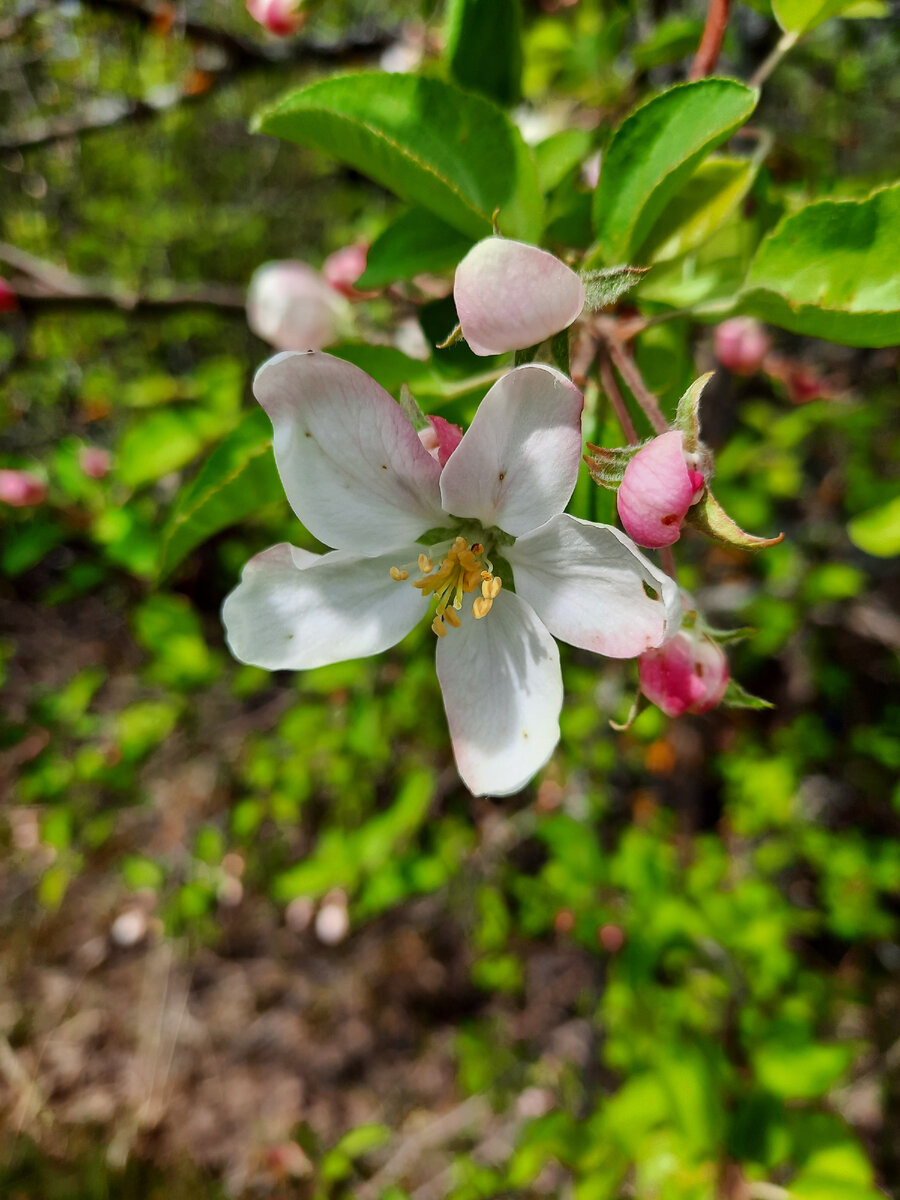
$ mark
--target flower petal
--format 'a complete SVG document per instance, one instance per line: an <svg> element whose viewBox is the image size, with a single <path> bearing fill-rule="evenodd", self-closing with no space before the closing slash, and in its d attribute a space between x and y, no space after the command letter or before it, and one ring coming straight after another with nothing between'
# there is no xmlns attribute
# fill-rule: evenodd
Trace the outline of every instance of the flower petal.
<svg viewBox="0 0 900 1200"><path fill-rule="evenodd" d="M573 492L580 463L582 394L569 379L555 368L542 364L529 364L513 369L494 384L481 403L467 432L444 468L440 483L445 511L459 517L474 517L486 526L497 526L515 537L534 529L563 511Z"/></svg>
<svg viewBox="0 0 900 1200"><path fill-rule="evenodd" d="M502 796L518 792L549 759L559 741L559 718L563 694L557 645L529 606L517 594L501 591L487 616L477 622L471 614L472 596L465 598L462 625L438 641L436 663L458 770L463 781L474 795Z"/></svg>
<svg viewBox="0 0 900 1200"><path fill-rule="evenodd" d="M240 584L227 596L221 612L229 646L237 660L268 669L308 669L381 652L400 641L427 612L427 605L418 589L392 580L389 567L415 558L420 547L409 546L378 557L358 558L340 551L318 556L283 542L255 556L246 564Z"/></svg>
<svg viewBox="0 0 900 1200"><path fill-rule="evenodd" d="M291 507L308 530L328 545L365 554L377 554L416 540L422 532L442 522L439 492L440 467L426 451L402 409L379 384L354 365L324 353L285 353L274 356L259 369L254 380L254 394L273 421L275 460Z"/></svg>
<svg viewBox="0 0 900 1200"><path fill-rule="evenodd" d="M553 518L539 529L518 541L504 553L511 565L517 593L530 604L553 635L572 645L614 658L632 657L660 644L678 629L682 605L675 581L652 565L624 534L610 526L583 521L566 514Z"/></svg>
<svg viewBox="0 0 900 1200"><path fill-rule="evenodd" d="M246 309L248 324L255 334L280 350L317 350L338 340L342 326L347 324L350 310L347 301L308 264L298 261L268 262L254 272L248 288Z"/></svg>
<svg viewBox="0 0 900 1200"><path fill-rule="evenodd" d="M552 254L535 246L499 237L490 237L478 243L469 251L457 268L454 284L454 298L463 335L475 354L483 356L534 346L570 325L580 315L585 303L585 289L579 276Z"/></svg>

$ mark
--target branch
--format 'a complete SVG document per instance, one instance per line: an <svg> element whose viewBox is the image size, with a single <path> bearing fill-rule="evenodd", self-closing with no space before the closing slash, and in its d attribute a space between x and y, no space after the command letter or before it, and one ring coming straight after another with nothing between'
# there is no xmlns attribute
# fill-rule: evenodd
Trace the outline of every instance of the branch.
<svg viewBox="0 0 900 1200"><path fill-rule="evenodd" d="M314 62L332 63L360 54L372 54L386 48L397 36L396 32L362 28L332 42L319 42L284 39L263 42L188 18L175 16L174 25L186 38L222 48L233 61L261 65ZM126 16L137 20L144 26L166 31L172 24L173 4L164 0L83 0L85 6Z"/></svg>
<svg viewBox="0 0 900 1200"><path fill-rule="evenodd" d="M635 445L640 441L624 400L616 382L607 354L600 354L598 361L598 365L601 384L610 402L617 420L629 445Z"/></svg>
<svg viewBox="0 0 900 1200"><path fill-rule="evenodd" d="M689 73L689 80L697 80L709 74L715 69L721 49L729 16L730 0L710 0L703 34Z"/></svg>
<svg viewBox="0 0 900 1200"><path fill-rule="evenodd" d="M751 87L760 88L785 55L790 51L799 39L800 34L796 32L784 32L774 48L752 76L748 82Z"/></svg>
<svg viewBox="0 0 900 1200"><path fill-rule="evenodd" d="M618 335L615 320L599 318L597 322L597 329L614 364L657 434L666 433L670 427L659 406L657 399L648 389L634 360L624 347Z"/></svg>
<svg viewBox="0 0 900 1200"><path fill-rule="evenodd" d="M169 309L177 307L212 307L239 310L244 309L245 295L243 288L215 283L164 286L148 293L142 293L107 280L77 275L9 244L0 243L0 261L13 268L12 286L25 307L40 305L68 307L81 304L115 308L125 311L140 309Z"/></svg>

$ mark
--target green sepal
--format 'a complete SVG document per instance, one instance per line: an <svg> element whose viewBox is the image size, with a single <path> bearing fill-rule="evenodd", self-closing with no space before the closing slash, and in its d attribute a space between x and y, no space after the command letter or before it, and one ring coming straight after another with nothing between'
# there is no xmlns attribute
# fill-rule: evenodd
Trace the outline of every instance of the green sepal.
<svg viewBox="0 0 900 1200"><path fill-rule="evenodd" d="M716 372L708 372L693 382L682 396L678 404L673 427L684 434L684 449L689 452L695 452L700 446L700 424L699 413L701 396L707 384Z"/></svg>
<svg viewBox="0 0 900 1200"><path fill-rule="evenodd" d="M586 296L585 309L590 312L595 312L613 305L625 294L640 282L642 278L651 268L621 265L613 267L583 272L581 276Z"/></svg>
<svg viewBox="0 0 900 1200"><path fill-rule="evenodd" d="M774 709L775 705L764 699L756 696L749 692L733 678L729 681L721 703L724 707L758 710Z"/></svg>
<svg viewBox="0 0 900 1200"><path fill-rule="evenodd" d="M402 383L398 399L400 406L417 432L430 427L430 423L420 407L408 385Z"/></svg>
<svg viewBox="0 0 900 1200"><path fill-rule="evenodd" d="M463 335L461 325L458 323L445 340L435 346L438 349L446 349L462 341Z"/></svg>
<svg viewBox="0 0 900 1200"><path fill-rule="evenodd" d="M620 723L610 719L609 724L612 729L618 732L624 732L629 730L645 705L645 699L639 687L635 693L629 712L624 723Z"/></svg>
<svg viewBox="0 0 900 1200"><path fill-rule="evenodd" d="M459 525L454 526L434 527L422 533L417 539L417 544L421 544L429 547L436 545L442 542L454 539L459 535Z"/></svg>
<svg viewBox="0 0 900 1200"><path fill-rule="evenodd" d="M690 508L686 517L687 522L719 544L750 551L760 550L780 543L784 537L784 532L773 538L763 538L748 534L742 530L725 512L707 487L699 502Z"/></svg>
<svg viewBox="0 0 900 1200"><path fill-rule="evenodd" d="M597 484L610 490L617 490L622 480L629 461L649 442L645 441L633 446L614 448L601 447L589 443L587 448L590 453L583 456L591 476Z"/></svg>
<svg viewBox="0 0 900 1200"><path fill-rule="evenodd" d="M551 353L556 366L566 375L570 375L570 326L554 336L551 343Z"/></svg>
<svg viewBox="0 0 900 1200"><path fill-rule="evenodd" d="M758 631L753 627L741 627L729 630L718 629L709 625L703 618L698 616L697 628L705 635L721 645L734 644L754 636Z"/></svg>
<svg viewBox="0 0 900 1200"><path fill-rule="evenodd" d="M532 346L515 351L514 365L517 366L530 364L534 361L540 348L541 342Z"/></svg>

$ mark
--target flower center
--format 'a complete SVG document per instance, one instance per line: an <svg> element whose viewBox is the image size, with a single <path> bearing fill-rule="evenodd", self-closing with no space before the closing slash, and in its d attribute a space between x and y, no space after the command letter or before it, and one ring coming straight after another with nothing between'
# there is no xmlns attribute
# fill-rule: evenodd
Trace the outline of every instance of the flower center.
<svg viewBox="0 0 900 1200"><path fill-rule="evenodd" d="M435 596L437 603L431 630L439 637L447 636L447 626L458 628L461 624L460 612L465 594L480 590L480 594L473 602L472 614L475 619L480 619L487 615L502 586L500 578L493 575L493 568L482 542L459 536L452 542L433 547L430 554L420 553L416 565L421 573L420 577L410 582L426 596ZM407 581L414 565L390 568L390 576L396 581Z"/></svg>

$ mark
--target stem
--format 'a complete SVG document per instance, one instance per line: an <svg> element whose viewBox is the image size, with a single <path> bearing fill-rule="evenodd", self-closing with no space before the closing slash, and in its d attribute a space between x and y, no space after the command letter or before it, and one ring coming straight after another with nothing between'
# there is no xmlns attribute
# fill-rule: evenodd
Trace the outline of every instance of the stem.
<svg viewBox="0 0 900 1200"><path fill-rule="evenodd" d="M677 568L673 551L671 546L665 546L660 548L660 558L663 569L673 580L677 582Z"/></svg>
<svg viewBox="0 0 900 1200"><path fill-rule="evenodd" d="M603 389L609 400L615 415L629 444L634 445L640 441L623 397L616 383L609 358L604 354L600 354L598 361L600 378Z"/></svg>
<svg viewBox="0 0 900 1200"><path fill-rule="evenodd" d="M709 74L714 70L718 60L729 16L730 0L710 0L703 34L689 73L689 80L697 80Z"/></svg>
<svg viewBox="0 0 900 1200"><path fill-rule="evenodd" d="M800 35L798 32L785 32L781 37L774 48L752 76L748 82L751 87L760 88L784 56L791 50L798 40Z"/></svg>
<svg viewBox="0 0 900 1200"><path fill-rule="evenodd" d="M606 344L610 357L648 419L657 434L668 432L669 424L659 406L658 402L647 387L634 360L624 348L613 332L606 335Z"/></svg>

